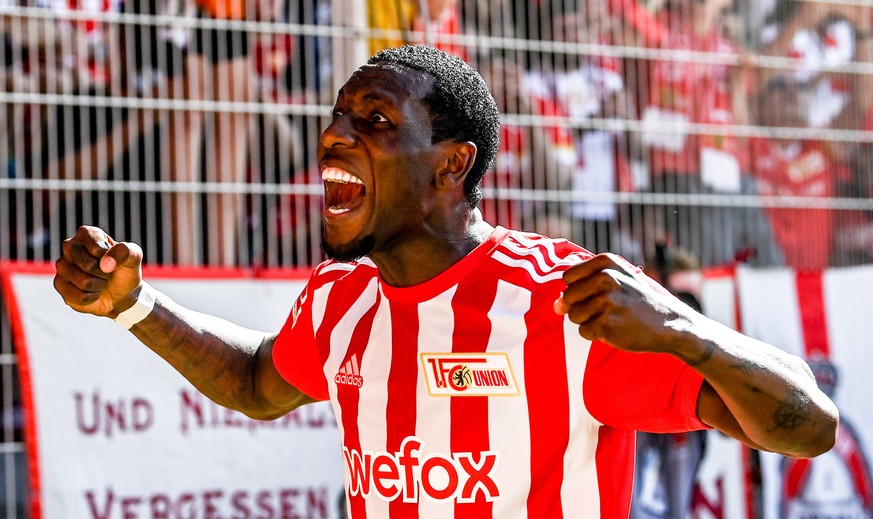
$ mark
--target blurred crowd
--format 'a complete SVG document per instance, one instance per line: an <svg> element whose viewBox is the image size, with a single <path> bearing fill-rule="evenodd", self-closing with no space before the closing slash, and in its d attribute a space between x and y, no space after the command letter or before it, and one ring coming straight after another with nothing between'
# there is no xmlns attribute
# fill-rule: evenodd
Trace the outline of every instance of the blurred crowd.
<svg viewBox="0 0 873 519"><path fill-rule="evenodd" d="M149 261L185 265L302 265L317 262L320 211L313 151L339 77L348 74L337 57L361 56L402 43L430 43L458 54L478 68L490 83L504 116L502 147L481 208L491 223L570 238L592 250L618 252L641 265L662 245L692 251L703 267L743 263L811 270L873 261L873 182L869 171L873 162L872 7L831 1L779 0L368 0L364 2L257 0L0 0L3 55L1 116L7 132L0 146L7 184L0 188L0 258L45 259L78 222L100 223L145 245Z"/></svg>
<svg viewBox="0 0 873 519"><path fill-rule="evenodd" d="M628 0L542 1L528 8L537 10L538 21L519 30L521 37L560 43L550 55L533 53L503 61L518 67L512 74L492 74L496 90L515 111L553 119L562 123L529 129L545 139L552 156L507 173L499 163L496 180L551 188L573 193L566 211L548 211L561 218L526 221L524 212L518 215L522 227L544 225L540 230L570 237L594 250L615 250L640 263L661 242L695 252L705 267L745 261L761 265L785 265L804 270L818 270L834 265L869 261L869 215L862 211L839 211L838 198L869 198L863 179L869 176L870 75L860 65L870 62L870 27L873 8L791 0L775 2L755 26L752 10L764 8L761 4L713 0L670 0L646 4ZM507 138L508 164L522 164ZM501 92L500 79L515 83L519 84Z"/></svg>

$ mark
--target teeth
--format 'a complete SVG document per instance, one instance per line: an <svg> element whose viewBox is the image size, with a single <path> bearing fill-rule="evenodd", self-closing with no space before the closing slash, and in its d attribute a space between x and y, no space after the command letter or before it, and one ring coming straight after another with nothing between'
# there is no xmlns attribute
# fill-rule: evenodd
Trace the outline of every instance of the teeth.
<svg viewBox="0 0 873 519"><path fill-rule="evenodd" d="M349 211L349 209L340 207L330 207L326 209L332 214L342 214Z"/></svg>
<svg viewBox="0 0 873 519"><path fill-rule="evenodd" d="M325 167L322 172L322 180L325 181L341 183L347 183L364 184L360 179L341 169L334 167Z"/></svg>

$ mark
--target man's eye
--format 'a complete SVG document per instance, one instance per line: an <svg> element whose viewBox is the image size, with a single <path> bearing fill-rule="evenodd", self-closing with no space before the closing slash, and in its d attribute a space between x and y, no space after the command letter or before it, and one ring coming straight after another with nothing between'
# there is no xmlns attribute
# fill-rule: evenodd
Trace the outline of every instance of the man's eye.
<svg viewBox="0 0 873 519"><path fill-rule="evenodd" d="M332 113L332 118L335 119L341 116L342 116L343 112L339 110L334 110Z"/></svg>
<svg viewBox="0 0 873 519"><path fill-rule="evenodd" d="M374 113L371 117L371 121L375 123L381 123L385 122L386 123L390 121L383 115L379 113Z"/></svg>

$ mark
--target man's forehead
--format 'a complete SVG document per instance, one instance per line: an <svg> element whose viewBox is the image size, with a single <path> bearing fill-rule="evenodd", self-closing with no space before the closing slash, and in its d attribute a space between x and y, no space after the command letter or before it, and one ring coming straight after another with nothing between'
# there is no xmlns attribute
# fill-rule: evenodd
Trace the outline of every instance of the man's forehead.
<svg viewBox="0 0 873 519"><path fill-rule="evenodd" d="M379 90L384 89L393 93L403 93L415 98L422 98L430 92L436 79L431 74L396 63L379 62L374 64L366 64L358 68L340 89L339 95L347 93L351 90L357 90L362 88L372 90Z"/></svg>

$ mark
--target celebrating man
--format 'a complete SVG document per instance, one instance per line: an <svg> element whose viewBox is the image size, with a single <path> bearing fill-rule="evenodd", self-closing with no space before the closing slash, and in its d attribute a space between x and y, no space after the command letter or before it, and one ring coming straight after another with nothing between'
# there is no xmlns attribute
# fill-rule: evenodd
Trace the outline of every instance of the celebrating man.
<svg viewBox="0 0 873 519"><path fill-rule="evenodd" d="M684 431L714 427L754 447L801 457L814 456L832 447L839 418L833 403L820 391L804 361L727 328L693 311L621 258L610 254L594 255L567 241L489 226L477 211L480 179L490 167L498 145L499 114L482 77L460 59L428 46L408 46L381 51L355 72L339 92L331 122L320 137L318 154L325 190L323 250L331 259L317 266L280 332L268 335L185 309L150 287L141 277L142 251L136 244L118 242L98 228L83 227L65 243L57 265L56 288L73 309L116 319L214 401L257 418L275 418L311 401L331 400L342 435L349 514L353 518L431 515L448 517L626 517L630 500L635 430Z"/></svg>

